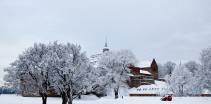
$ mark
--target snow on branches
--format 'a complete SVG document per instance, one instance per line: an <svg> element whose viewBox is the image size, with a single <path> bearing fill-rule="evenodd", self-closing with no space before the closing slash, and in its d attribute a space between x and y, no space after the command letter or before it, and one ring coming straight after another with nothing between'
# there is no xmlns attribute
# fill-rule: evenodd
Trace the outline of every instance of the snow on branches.
<svg viewBox="0 0 211 104"><path fill-rule="evenodd" d="M34 46L29 48L21 54L17 60L11 64L12 65L4 70L8 72L8 75L4 78L12 83L12 79L16 79L13 83L18 80L20 83L22 91L24 91L28 93L37 93L41 96L43 100L43 104L46 104L47 100L47 97L49 89L53 87L58 93L58 94L62 95L63 100L63 104L69 103L70 104L72 103L73 95L80 95L84 89L86 89L90 81L89 80L90 74L92 70L92 68L86 55L84 52L81 52L81 47L78 45L68 43L66 44L60 44L56 42L45 45L47 44L40 44L42 43L36 44L35 42Z"/></svg>
<svg viewBox="0 0 211 104"><path fill-rule="evenodd" d="M108 87L113 89L115 94L115 98L118 98L118 93L120 85L121 86L126 85L126 81L128 78L129 71L128 66L136 64L137 61L135 57L131 51L127 50L120 50L122 51L112 52L105 52L101 57L99 61L99 66L97 67L99 72L101 76L101 77L99 78L104 79L103 82L105 87Z"/></svg>

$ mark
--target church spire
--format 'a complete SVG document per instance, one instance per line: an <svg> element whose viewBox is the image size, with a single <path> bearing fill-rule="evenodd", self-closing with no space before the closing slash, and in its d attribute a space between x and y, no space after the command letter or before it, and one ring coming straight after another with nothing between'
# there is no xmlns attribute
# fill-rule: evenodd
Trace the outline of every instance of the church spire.
<svg viewBox="0 0 211 104"><path fill-rule="evenodd" d="M105 41L105 46L103 47L108 47L107 38L106 36Z"/></svg>
<svg viewBox="0 0 211 104"><path fill-rule="evenodd" d="M103 52L109 51L107 39L107 36L105 39L105 45L103 49Z"/></svg>

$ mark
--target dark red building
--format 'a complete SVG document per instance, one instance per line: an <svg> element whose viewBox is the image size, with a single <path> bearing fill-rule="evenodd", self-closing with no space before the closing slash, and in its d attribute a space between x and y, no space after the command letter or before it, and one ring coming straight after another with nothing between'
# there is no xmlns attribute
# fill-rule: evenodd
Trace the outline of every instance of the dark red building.
<svg viewBox="0 0 211 104"><path fill-rule="evenodd" d="M150 66L151 67L138 67L132 66L132 65L128 67L130 70L130 78L128 82L129 86L132 87L138 87L142 85L147 85L154 84L156 79L157 81L158 79L158 67L156 62L154 58Z"/></svg>

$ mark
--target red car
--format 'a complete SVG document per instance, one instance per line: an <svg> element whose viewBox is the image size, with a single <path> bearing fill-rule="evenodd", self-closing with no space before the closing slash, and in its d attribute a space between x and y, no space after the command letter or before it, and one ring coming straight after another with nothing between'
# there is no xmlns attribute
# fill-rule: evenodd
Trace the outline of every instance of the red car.
<svg viewBox="0 0 211 104"><path fill-rule="evenodd" d="M161 99L161 101L172 101L172 95L164 95Z"/></svg>

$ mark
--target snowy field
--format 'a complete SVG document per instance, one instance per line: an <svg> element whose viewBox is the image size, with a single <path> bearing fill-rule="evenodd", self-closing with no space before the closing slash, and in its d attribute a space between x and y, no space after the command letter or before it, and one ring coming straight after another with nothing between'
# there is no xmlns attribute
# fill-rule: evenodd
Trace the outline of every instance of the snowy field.
<svg viewBox="0 0 211 104"><path fill-rule="evenodd" d="M74 100L73 103L76 104L211 104L211 97L174 97L172 102L166 102L160 101L160 97L124 97L124 99L117 99L117 100L110 98L105 98L97 99L97 98L93 96L88 98L87 97L83 97L83 100ZM0 95L0 104L41 104L41 98L37 97L32 97L34 98L28 97L24 97L13 95ZM48 104L61 104L61 99L59 98L54 98L50 97L52 98L48 98ZM87 100L88 99L90 100Z"/></svg>

